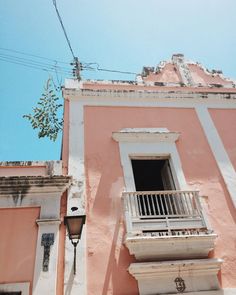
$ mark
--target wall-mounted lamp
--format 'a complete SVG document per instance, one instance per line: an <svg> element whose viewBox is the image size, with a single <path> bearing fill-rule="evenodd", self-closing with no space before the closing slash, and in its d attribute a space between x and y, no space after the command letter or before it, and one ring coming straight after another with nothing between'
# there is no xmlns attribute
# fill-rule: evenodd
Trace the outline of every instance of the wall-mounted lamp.
<svg viewBox="0 0 236 295"><path fill-rule="evenodd" d="M79 241L81 237L82 230L85 223L86 217L86 215L77 215L73 216L73 215L71 216L65 216L64 219L64 223L66 226L68 232L69 238L70 239L72 244L74 247L74 274L76 274L76 248Z"/></svg>

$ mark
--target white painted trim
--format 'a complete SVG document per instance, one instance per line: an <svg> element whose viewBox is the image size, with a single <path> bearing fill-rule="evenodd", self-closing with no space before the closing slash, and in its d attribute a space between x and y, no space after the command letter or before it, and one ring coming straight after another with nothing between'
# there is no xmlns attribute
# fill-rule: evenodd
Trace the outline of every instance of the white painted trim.
<svg viewBox="0 0 236 295"><path fill-rule="evenodd" d="M37 220L38 228L38 236L37 241L36 256L34 272L33 293L35 295L40 295L44 294L51 295L56 295L57 269L58 256L59 238L59 226L61 222L60 220L53 220L47 219L49 220ZM42 268L43 262L44 247L40 245L43 233L54 233L54 244L50 248L49 268L47 272L43 272Z"/></svg>
<svg viewBox="0 0 236 295"><path fill-rule="evenodd" d="M207 258L210 251L214 249L214 242L217 236L216 234L206 234L190 235L168 236L148 236L140 235L132 236L127 234L124 242L129 251L131 255L135 255L135 258L140 261L149 261L177 259L186 259L203 258Z"/></svg>
<svg viewBox="0 0 236 295"><path fill-rule="evenodd" d="M118 142L147 142L145 143L154 142L165 142L174 143L179 137L180 133L176 132L169 132L168 129L164 128L125 128L127 129L123 129L118 132L113 132L112 135L113 139L117 141Z"/></svg>
<svg viewBox="0 0 236 295"><path fill-rule="evenodd" d="M198 106L196 109L197 115L198 113L199 120L202 126L211 149L214 155L217 164L225 183L229 193L232 201L236 208L236 172L231 162L222 142L217 130L211 117L206 107L202 106Z"/></svg>
<svg viewBox="0 0 236 295"><path fill-rule="evenodd" d="M61 220L59 219L37 219L36 222L38 225L47 224L56 224L60 225L61 224Z"/></svg>
<svg viewBox="0 0 236 295"><path fill-rule="evenodd" d="M19 283L12 283L0 284L0 291L5 292L22 292L22 294L20 295L29 295L30 282L23 282Z"/></svg>
<svg viewBox="0 0 236 295"><path fill-rule="evenodd" d="M186 285L186 289L184 293L191 294L201 294L202 290L208 290L209 292L219 290L219 283L217 277L218 272L222 263L222 259L192 259L190 260L178 260L155 262L146 262L132 263L129 268L130 273L138 282L139 291L140 295L169 294L167 293L173 294L177 293L176 287L174 281L176 277L182 277L184 280Z"/></svg>
<svg viewBox="0 0 236 295"><path fill-rule="evenodd" d="M164 277L177 276L180 274L183 276L193 276L204 275L204 273L217 275L223 260L219 259L211 258L213 259L202 259L180 260L176 260L156 262L139 262L131 263L129 267L129 271L136 279L153 278L160 278Z"/></svg>
<svg viewBox="0 0 236 295"><path fill-rule="evenodd" d="M78 207L77 214L85 214L84 182L84 124L83 120L84 116L83 104L78 101L69 104L69 149L68 170L68 174L73 176L73 181L72 185L68 191L67 204L67 215L72 215L71 207ZM77 257L76 261L77 267L76 275L73 274L73 260L74 258L73 247L68 237L66 237L65 248L65 260L64 283L64 294L67 295L87 294L86 271L86 226L84 226L81 239L77 247Z"/></svg>
<svg viewBox="0 0 236 295"><path fill-rule="evenodd" d="M64 97L70 101L70 104L73 101L80 101L83 105L122 106L137 106L145 107L151 106L166 107L170 107L193 108L198 105L203 105L212 108L236 108L236 93L228 93L223 94L219 93L204 93L185 92L180 89L179 91L173 90L173 92L168 91L164 92L159 91L161 90L151 91L146 90L140 91L128 92L124 90L124 92L112 91L90 91L82 92L78 90L69 89L65 89L63 93ZM232 96L232 99L227 99L229 94ZM203 97L205 94L207 98Z"/></svg>
<svg viewBox="0 0 236 295"><path fill-rule="evenodd" d="M236 293L236 288L224 288L223 290L222 288L220 295L235 295Z"/></svg>
<svg viewBox="0 0 236 295"><path fill-rule="evenodd" d="M235 295L236 293L236 289L225 289L221 290L216 290L202 291L188 292L187 295ZM173 295L173 293L167 293L164 295ZM229 293L228 290L231 290Z"/></svg>

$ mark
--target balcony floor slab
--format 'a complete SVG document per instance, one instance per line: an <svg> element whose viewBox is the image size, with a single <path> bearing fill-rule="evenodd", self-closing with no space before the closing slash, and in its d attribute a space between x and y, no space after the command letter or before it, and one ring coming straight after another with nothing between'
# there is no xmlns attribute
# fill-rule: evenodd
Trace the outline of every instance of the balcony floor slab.
<svg viewBox="0 0 236 295"><path fill-rule="evenodd" d="M125 239L125 244L129 250L130 254L135 255L135 258L140 261L157 261L161 260L182 259L203 258L207 258L210 251L214 249L214 242L217 236L218 235L212 233L212 234L183 235L173 236L151 236L139 235L133 236L128 234Z"/></svg>

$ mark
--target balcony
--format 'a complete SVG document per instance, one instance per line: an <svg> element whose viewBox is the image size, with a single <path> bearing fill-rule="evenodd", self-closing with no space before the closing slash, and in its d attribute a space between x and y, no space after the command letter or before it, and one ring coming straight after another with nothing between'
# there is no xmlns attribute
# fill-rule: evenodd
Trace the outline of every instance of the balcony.
<svg viewBox="0 0 236 295"><path fill-rule="evenodd" d="M199 199L199 195L197 191L150 191L148 192L124 192L123 195L127 233L125 243L131 254L135 255L136 259L141 260L183 259L196 258L204 258L208 256L209 251L214 248L214 240L216 236L212 231L207 228L206 222Z"/></svg>

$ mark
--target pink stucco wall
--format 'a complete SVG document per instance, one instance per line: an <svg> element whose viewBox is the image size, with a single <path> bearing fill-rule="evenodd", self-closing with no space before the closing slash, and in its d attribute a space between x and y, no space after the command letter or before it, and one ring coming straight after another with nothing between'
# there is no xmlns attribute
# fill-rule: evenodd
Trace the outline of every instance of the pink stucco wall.
<svg viewBox="0 0 236 295"><path fill-rule="evenodd" d="M236 171L236 110L234 109L209 109L210 114L213 120L219 134L226 150L231 161Z"/></svg>
<svg viewBox="0 0 236 295"><path fill-rule="evenodd" d="M47 166L45 165L43 166L0 166L0 177L3 176L40 176L45 176L48 174L47 171Z"/></svg>
<svg viewBox="0 0 236 295"><path fill-rule="evenodd" d="M85 133L85 152L87 211L88 272L88 294L93 295L100 294L133 295L138 294L136 281L127 273L127 268L133 259L123 244L123 239L125 234L121 201L121 193L124 187L123 172L121 167L118 143L112 139L112 132L121 130L123 128L139 128L147 127L152 128L165 127L172 131L182 132L177 143L177 147L181 160L184 173L190 189L200 189L201 194L209 196L205 199L205 207L211 223L218 236L215 251L211 255L225 260L220 276L223 287L233 287L236 279L236 264L235 243L236 234L234 222L236 217L229 201L229 196L196 114L193 109L116 107L85 107L84 115Z"/></svg>
<svg viewBox="0 0 236 295"><path fill-rule="evenodd" d="M34 271L35 258L37 239L37 233L38 229L35 221L39 216L40 208L26 208L4 209L0 208L0 226L1 230L0 247L0 283L30 282L31 293L32 291L32 287Z"/></svg>

